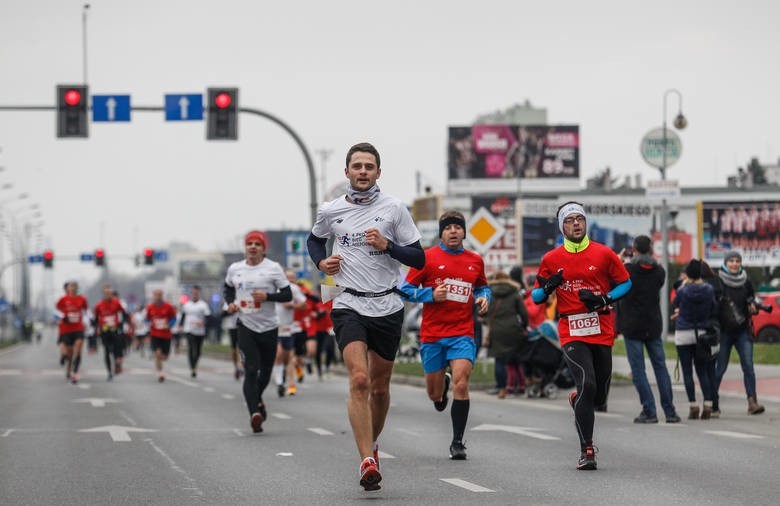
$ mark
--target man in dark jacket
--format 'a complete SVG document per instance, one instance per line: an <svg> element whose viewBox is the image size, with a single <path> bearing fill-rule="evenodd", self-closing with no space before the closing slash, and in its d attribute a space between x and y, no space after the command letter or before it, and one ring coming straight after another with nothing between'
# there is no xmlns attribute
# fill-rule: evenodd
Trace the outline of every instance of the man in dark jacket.
<svg viewBox="0 0 780 506"><path fill-rule="evenodd" d="M680 419L674 407L671 380L666 366L662 332L662 319L660 307L660 290L663 286L666 274L663 268L656 262L651 253L651 239L643 235L637 237L633 243L634 253L633 257L621 252L621 256L629 273L633 289L619 302L618 313L618 329L625 339L626 353L632 372L633 383L637 389L642 407L642 412L634 419L634 423L657 423L656 404L645 370L644 348L646 348L655 374L661 400L667 423L678 423Z"/></svg>

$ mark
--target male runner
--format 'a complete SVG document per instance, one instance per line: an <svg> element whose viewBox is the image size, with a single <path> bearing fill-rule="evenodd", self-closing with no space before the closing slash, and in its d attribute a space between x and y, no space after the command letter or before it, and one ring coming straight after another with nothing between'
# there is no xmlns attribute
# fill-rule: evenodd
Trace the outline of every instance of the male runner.
<svg viewBox="0 0 780 506"><path fill-rule="evenodd" d="M59 337L64 353L66 369L66 379L74 384L78 383L78 372L81 361L81 349L84 341L85 319L85 314L88 309L88 303L86 298L78 293L78 285L76 281L67 281L64 286L66 293L56 303L55 315L59 323Z"/></svg>
<svg viewBox="0 0 780 506"><path fill-rule="evenodd" d="M124 338L119 331L127 315L125 310L118 298L114 296L114 293L110 285L106 284L103 288L103 297L96 305L94 309L94 323L96 331L100 336L104 351L104 358L108 374L107 381L113 380L111 355L114 354L114 374L121 374L124 344Z"/></svg>
<svg viewBox="0 0 780 506"><path fill-rule="evenodd" d="M419 242L421 236L404 204L397 199L381 192L376 182L381 173L379 152L371 144L362 143L351 147L347 154L344 172L348 182L345 195L321 206L307 244L310 256L319 270L332 277L343 292L335 297L331 318L349 376L348 414L360 457L360 484L366 490L378 490L382 479L379 469L377 440L383 428L390 402L389 387L393 364L400 340L404 306L398 296L399 269L401 263L421 269L425 263L425 254ZM330 236L336 237L333 254L328 257L325 244Z"/></svg>
<svg viewBox="0 0 780 506"><path fill-rule="evenodd" d="M289 282L279 264L267 258L265 253L269 243L265 233L254 230L247 233L244 239L245 247L245 259L231 264L227 270L224 288L224 299L228 304L228 313L238 313L238 343L244 363L245 373L243 388L244 397L250 414L250 425L255 433L262 432L262 424L267 418L267 410L262 398L263 393L269 382L277 350L278 330L279 324L274 302L287 302L293 299Z"/></svg>
<svg viewBox="0 0 780 506"><path fill-rule="evenodd" d="M485 314L488 309L491 293L485 276L483 259L477 254L463 248L466 227L464 215L453 211L444 213L439 219L440 245L425 250L426 260L424 269L411 269L401 288L410 301L424 303L420 333L421 339L420 353L425 374L427 392L437 411L444 411L448 403L447 393L452 380L454 390L451 411L453 437L449 451L451 460L466 460L466 453L463 439L470 405L468 383L477 352L474 336L474 316L473 305L477 304L479 314ZM452 375L445 372L448 365L452 368Z"/></svg>
<svg viewBox="0 0 780 506"><path fill-rule="evenodd" d="M279 321L279 327L277 352L273 370L274 380L277 387L279 397L283 397L285 393L285 378L287 378L289 386L287 391L288 395L296 395L295 377L297 373L294 352L296 348L296 336L302 332L301 321L294 318L296 312L306 308L306 297L296 282L296 276L294 271L287 269L284 274L289 281L293 300L276 305L276 311ZM305 340L305 333L302 338Z"/></svg>
<svg viewBox="0 0 780 506"><path fill-rule="evenodd" d="M594 413L597 406L605 406L612 372L612 359L611 350L614 340L613 321L609 305L627 294L631 287L630 277L619 258L610 248L588 239L586 215L582 204L568 201L558 209L557 217L559 228L564 237L564 244L544 255L538 273L536 287L532 292L532 300L538 304L545 302L552 293L556 294L559 314L559 337L563 352L575 379L577 391L570 394L570 402L575 412L575 423L580 441L581 454L576 467L580 470L593 470L597 468L593 438Z"/></svg>
<svg viewBox="0 0 780 506"><path fill-rule="evenodd" d="M180 326L181 325L186 336L188 347L188 357L192 378L197 378L197 366L201 353L202 347L206 334L206 318L212 314L209 305L200 298L200 287L197 285L193 285L190 299L182 305Z"/></svg>
<svg viewBox="0 0 780 506"><path fill-rule="evenodd" d="M238 347L237 313L232 314L228 313L228 303L223 304L222 322L224 329L228 331L231 349L231 358L234 365L234 376L237 381L240 380L243 374L243 368L239 360Z"/></svg>
<svg viewBox="0 0 780 506"><path fill-rule="evenodd" d="M170 354L172 335L171 329L176 322L177 316L176 309L168 302L163 300L163 290L157 289L153 291L152 302L146 307L146 320L150 322L150 330L151 344L155 360L155 367L158 374L158 381L161 383L165 381L165 376L163 372L163 362L167 360Z"/></svg>
<svg viewBox="0 0 780 506"><path fill-rule="evenodd" d="M135 342L135 349L140 352L141 357L145 357L149 331L149 326L145 316L145 308L140 308L132 314L132 325Z"/></svg>

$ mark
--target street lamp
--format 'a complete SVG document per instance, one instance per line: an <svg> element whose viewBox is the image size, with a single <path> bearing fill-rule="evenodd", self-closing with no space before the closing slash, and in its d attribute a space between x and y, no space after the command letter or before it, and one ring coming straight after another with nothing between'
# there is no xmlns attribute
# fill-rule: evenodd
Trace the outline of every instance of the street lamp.
<svg viewBox="0 0 780 506"><path fill-rule="evenodd" d="M662 322L662 336L665 341L668 334L670 307L669 306L668 280L669 270L668 231L668 210L667 199L663 197L661 209L662 265L666 273L666 277L663 289L663 295L661 298ZM667 115L667 97L671 94L675 94L678 99L678 112L673 123L674 127L680 130L684 129L687 125L687 120L682 112L682 94L676 89L667 89L663 96L663 123L662 130L663 134L662 155L662 161L660 169L661 179L666 180L668 142Z"/></svg>

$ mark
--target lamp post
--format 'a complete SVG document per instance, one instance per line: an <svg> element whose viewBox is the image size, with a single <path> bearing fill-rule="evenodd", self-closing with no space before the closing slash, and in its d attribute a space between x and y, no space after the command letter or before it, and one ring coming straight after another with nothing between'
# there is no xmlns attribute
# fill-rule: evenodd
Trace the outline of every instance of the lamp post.
<svg viewBox="0 0 780 506"><path fill-rule="evenodd" d="M661 298L662 326L662 336L665 341L668 334L670 309L668 276L669 272L668 229L668 208L667 199L663 197L661 211L662 264L666 275ZM679 130L684 129L687 125L687 120L682 113L682 94L676 89L667 89L663 96L663 123L662 130L663 134L662 155L662 161L660 169L661 180L666 180L668 139L667 135L667 97L671 94L675 94L678 99L678 113L674 120L674 126Z"/></svg>

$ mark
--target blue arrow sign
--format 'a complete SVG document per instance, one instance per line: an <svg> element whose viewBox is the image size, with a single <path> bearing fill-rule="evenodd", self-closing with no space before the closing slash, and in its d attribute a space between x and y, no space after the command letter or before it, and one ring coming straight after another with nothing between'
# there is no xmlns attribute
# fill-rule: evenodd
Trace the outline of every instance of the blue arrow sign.
<svg viewBox="0 0 780 506"><path fill-rule="evenodd" d="M93 122L129 122L131 113L130 95L93 95L92 100Z"/></svg>
<svg viewBox="0 0 780 506"><path fill-rule="evenodd" d="M202 94L165 94L165 117L166 121L194 121L203 119L203 98Z"/></svg>
<svg viewBox="0 0 780 506"><path fill-rule="evenodd" d="M31 263L42 263L44 259L42 255L30 255L28 258L28 262Z"/></svg>
<svg viewBox="0 0 780 506"><path fill-rule="evenodd" d="M169 257L168 252L167 250L155 250L154 253L154 257L155 261L158 261L163 262L168 261Z"/></svg>
<svg viewBox="0 0 780 506"><path fill-rule="evenodd" d="M80 261L85 262L92 262L94 259L94 254L92 253L81 253L80 256Z"/></svg>

